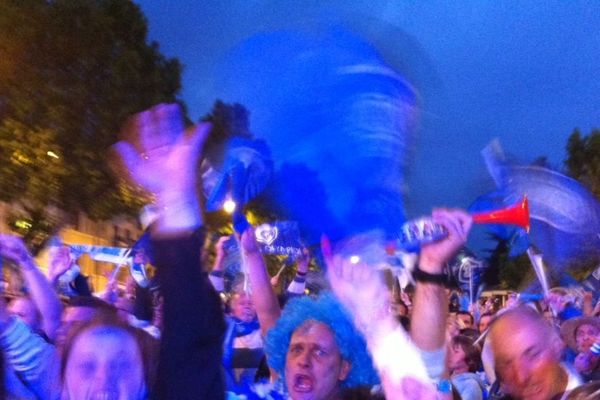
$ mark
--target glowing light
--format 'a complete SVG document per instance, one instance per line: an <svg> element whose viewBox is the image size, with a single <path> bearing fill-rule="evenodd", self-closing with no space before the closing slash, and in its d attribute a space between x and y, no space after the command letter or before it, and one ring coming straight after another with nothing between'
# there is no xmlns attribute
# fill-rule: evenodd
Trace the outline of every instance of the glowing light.
<svg viewBox="0 0 600 400"><path fill-rule="evenodd" d="M236 207L236 203L234 201L230 200L226 200L223 205L223 207L224 211L230 214L234 211Z"/></svg>
<svg viewBox="0 0 600 400"><path fill-rule="evenodd" d="M55 152L51 151L47 151L47 155L53 158L58 159L59 159L59 157Z"/></svg>
<svg viewBox="0 0 600 400"><path fill-rule="evenodd" d="M17 228L24 229L30 229L32 226L32 224L27 221L23 220L17 220L16 222L15 220L15 225Z"/></svg>
<svg viewBox="0 0 600 400"><path fill-rule="evenodd" d="M360 261L360 257L356 255L354 255L350 257L350 263L355 264L356 264Z"/></svg>
<svg viewBox="0 0 600 400"><path fill-rule="evenodd" d="M14 152L13 153L11 157L11 161L18 164L27 164L31 163L31 160L25 155L18 150Z"/></svg>

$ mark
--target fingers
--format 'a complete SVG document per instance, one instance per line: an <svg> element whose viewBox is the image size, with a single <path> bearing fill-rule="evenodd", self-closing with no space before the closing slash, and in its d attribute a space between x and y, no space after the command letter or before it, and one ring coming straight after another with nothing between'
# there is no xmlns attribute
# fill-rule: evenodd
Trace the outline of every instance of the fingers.
<svg viewBox="0 0 600 400"><path fill-rule="evenodd" d="M334 256L331 243L329 239L326 235L322 235L321 240L321 249L327 268L327 273L331 282L334 283L340 280L346 280L346 281L350 278L352 278L347 275L352 272L352 268L346 268L344 264L346 261L340 255L336 254Z"/></svg>
<svg viewBox="0 0 600 400"><path fill-rule="evenodd" d="M255 232L253 227L249 226L248 228L243 231L240 237L241 247L245 252L250 253L258 252L258 244L256 240Z"/></svg>
<svg viewBox="0 0 600 400"><path fill-rule="evenodd" d="M127 170L137 182L137 178L135 172L142 161L142 159L137 151L133 145L128 142L124 141L118 141L112 148L116 151Z"/></svg>
<svg viewBox="0 0 600 400"><path fill-rule="evenodd" d="M217 247L215 248L222 248L225 242L227 242L230 238L230 236L221 236L218 240L215 246Z"/></svg>
<svg viewBox="0 0 600 400"><path fill-rule="evenodd" d="M184 130L183 121L180 106L175 103L168 104L162 103L153 107L138 114L134 118L134 125L139 141L141 152L147 152L162 147L171 145L177 141L182 135Z"/></svg>
<svg viewBox="0 0 600 400"><path fill-rule="evenodd" d="M139 113L133 117L133 132L132 132L134 143L139 145L140 152L145 152L153 148L157 147L154 120L152 113L152 108Z"/></svg>
<svg viewBox="0 0 600 400"><path fill-rule="evenodd" d="M0 251L3 254L10 254L15 252L24 248L24 246L19 238L11 235L0 235Z"/></svg>
<svg viewBox="0 0 600 400"><path fill-rule="evenodd" d="M161 147L172 145L183 135L184 129L184 121L180 106L175 103L161 103L149 109L134 115L127 120L122 130L123 139L135 146L139 153L145 153Z"/></svg>
<svg viewBox="0 0 600 400"><path fill-rule="evenodd" d="M332 245L329 239L326 235L321 235L321 249L326 266L326 274L334 292L338 291L341 280L341 269L339 257L333 255Z"/></svg>
<svg viewBox="0 0 600 400"><path fill-rule="evenodd" d="M351 282L355 282L355 273L357 265L352 263L348 260L341 256L333 256L336 261L335 263L338 267L339 265L338 272L344 281Z"/></svg>
<svg viewBox="0 0 600 400"><path fill-rule="evenodd" d="M205 141L213 126L209 123L199 123L188 129L188 134L184 135L184 139L190 147L191 155L190 153L191 159L196 160L200 155Z"/></svg>
<svg viewBox="0 0 600 400"><path fill-rule="evenodd" d="M24 263L31 258L29 252L21 238L16 236L8 235L0 235L0 255L18 263Z"/></svg>
<svg viewBox="0 0 600 400"><path fill-rule="evenodd" d="M300 254L297 258L296 261L297 267L297 271L305 273L308 272L309 264L309 254L307 249L303 248Z"/></svg>
<svg viewBox="0 0 600 400"><path fill-rule="evenodd" d="M327 273L331 279L360 285L362 283L370 282L374 279L374 275L378 273L373 267L363 262L353 262L349 259L340 255L333 255L327 265Z"/></svg>
<svg viewBox="0 0 600 400"><path fill-rule="evenodd" d="M223 236L218 239L218 240L215 245L215 249L216 253L217 256L221 257L225 255L224 244L231 238L228 236Z"/></svg>
<svg viewBox="0 0 600 400"><path fill-rule="evenodd" d="M184 123L183 118L179 104L175 103L162 103L155 106L150 110L151 114L150 117L152 120L152 129L148 132L152 135L151 138L155 140L154 147L161 146L170 145L179 139L184 131Z"/></svg>
<svg viewBox="0 0 600 400"><path fill-rule="evenodd" d="M432 218L434 222L445 227L448 231L450 236L454 236L464 242L466 242L469 233L472 226L472 218L469 214L462 210L456 209L434 209L432 213Z"/></svg>

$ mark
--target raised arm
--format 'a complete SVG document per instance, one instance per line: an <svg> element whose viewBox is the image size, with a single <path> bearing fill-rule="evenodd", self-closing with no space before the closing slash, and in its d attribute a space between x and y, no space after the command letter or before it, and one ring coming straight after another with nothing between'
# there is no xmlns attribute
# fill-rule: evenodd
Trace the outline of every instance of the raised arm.
<svg viewBox="0 0 600 400"><path fill-rule="evenodd" d="M297 265L296 275L288 287L287 290L289 296L299 295L303 295L306 287L306 280L309 267L310 256L309 255L308 249L304 248L301 255L298 258L296 263Z"/></svg>
<svg viewBox="0 0 600 400"><path fill-rule="evenodd" d="M41 324L42 329L49 339L54 339L56 331L60 323L62 308L61 303L56 293L45 275L39 270L21 238L9 235L0 235L0 255L14 261L19 267L28 288L31 300L39 311L42 319Z"/></svg>
<svg viewBox="0 0 600 400"><path fill-rule="evenodd" d="M218 292L224 292L224 273L225 267L224 262L225 254L224 245L227 240L229 240L229 236L224 236L219 239L215 245L215 257L212 269L209 275L210 281L214 288Z"/></svg>
<svg viewBox="0 0 600 400"><path fill-rule="evenodd" d="M422 350L431 352L442 349L445 343L445 329L448 310L448 300L444 284L435 281L435 277L440 277L444 272L446 264L465 243L472 224L471 216L462 210L437 209L432 212L432 218L435 223L444 226L449 235L440 241L423 246L418 263L418 272L414 275L416 283L411 324L411 336L414 343Z"/></svg>
<svg viewBox="0 0 600 400"><path fill-rule="evenodd" d="M249 276L252 299L255 307L263 336L265 336L267 331L274 326L280 316L281 312L277 298L270 282L270 278L262 255L257 244L253 228L247 228L241 236L242 259L246 264Z"/></svg>
<svg viewBox="0 0 600 400"><path fill-rule="evenodd" d="M12 370L11 374L16 373L24 385L35 394L36 398L48 399L56 397L60 391L58 384L59 380L59 359L55 346L49 343L39 335L34 333L23 321L9 314L4 298L0 295L0 349L3 354L3 367L7 371ZM13 388L9 386L7 390L8 398L14 398L12 392Z"/></svg>
<svg viewBox="0 0 600 400"><path fill-rule="evenodd" d="M340 301L352 315L355 324L364 336L383 385L386 399L395 400L429 399L426 394L435 393L435 388L428 379L425 367L419 353L410 340L408 334L389 312L388 294L389 290L383 281L382 272L375 266L363 262L359 248L353 249L353 260L348 256L333 253L328 242L325 238L322 242L323 253L327 266L327 275L333 291ZM379 246L383 255L383 246Z"/></svg>
<svg viewBox="0 0 600 400"><path fill-rule="evenodd" d="M164 329L162 337L156 386L152 398L164 399L169 398L192 399L207 398L224 398L224 386L220 370L222 353L221 344L225 327L219 297L212 287L200 264L200 251L204 233L202 229L203 220L200 211L200 204L196 191L196 169L203 142L210 129L208 124L200 124L184 132L182 115L178 106L171 104L161 104L132 118L127 125L128 142L119 142L116 147L133 181L152 194L159 209L159 217L151 228L151 237L158 278L164 301Z"/></svg>
<svg viewBox="0 0 600 400"><path fill-rule="evenodd" d="M422 359L425 363L429 377L435 380L440 380L444 378L445 368L445 330L448 313L448 297L444 283L448 281L445 271L446 264L465 243L472 224L470 215L461 210L435 209L432 214L433 222L443 226L448 233L447 237L437 242L426 245L422 247L418 263L413 272L413 277L416 283L411 322L411 339L420 350Z"/></svg>

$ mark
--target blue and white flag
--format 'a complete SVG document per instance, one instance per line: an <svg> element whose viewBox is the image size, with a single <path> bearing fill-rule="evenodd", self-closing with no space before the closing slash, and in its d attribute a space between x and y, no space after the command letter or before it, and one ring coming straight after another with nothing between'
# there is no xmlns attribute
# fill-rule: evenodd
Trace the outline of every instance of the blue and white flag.
<svg viewBox="0 0 600 400"><path fill-rule="evenodd" d="M127 248L90 245L78 244L70 244L69 247L75 258L77 258L84 254L88 254L91 259L95 261L112 263L119 265L125 264L131 261L130 255L131 249Z"/></svg>
<svg viewBox="0 0 600 400"><path fill-rule="evenodd" d="M259 245L262 254L267 254L286 255L294 258L301 255L303 246L300 240L300 236L297 222L292 221L280 221L270 224L263 224L256 227L255 232L256 239Z"/></svg>

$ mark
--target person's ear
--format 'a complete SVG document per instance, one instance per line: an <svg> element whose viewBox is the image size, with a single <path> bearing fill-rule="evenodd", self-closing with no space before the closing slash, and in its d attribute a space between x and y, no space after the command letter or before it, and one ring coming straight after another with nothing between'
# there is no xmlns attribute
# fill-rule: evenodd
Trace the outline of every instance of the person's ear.
<svg viewBox="0 0 600 400"><path fill-rule="evenodd" d="M341 369L340 367L340 372L338 376L338 380L340 381L344 381L347 377L351 369L351 365L348 361L343 359L342 362Z"/></svg>

